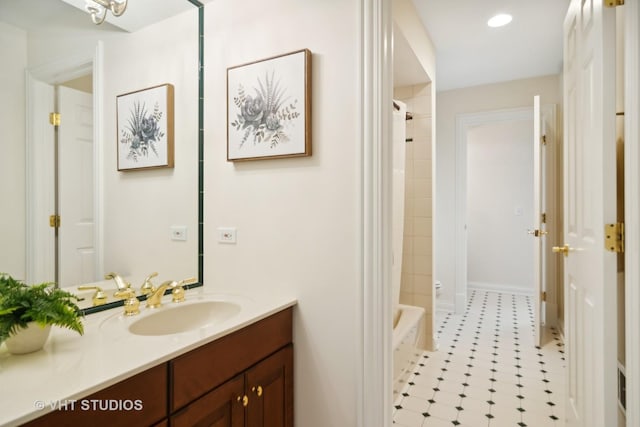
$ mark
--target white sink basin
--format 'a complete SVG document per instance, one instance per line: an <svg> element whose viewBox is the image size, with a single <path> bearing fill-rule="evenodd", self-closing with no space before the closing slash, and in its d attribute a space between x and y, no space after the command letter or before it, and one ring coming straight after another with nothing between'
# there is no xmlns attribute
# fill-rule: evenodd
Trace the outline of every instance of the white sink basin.
<svg viewBox="0 0 640 427"><path fill-rule="evenodd" d="M140 314L133 316L125 316L122 312L120 307L117 312L101 321L100 328L113 337L142 336L155 337L193 332L206 328L216 328L218 324L222 324L246 310L251 304L250 299L227 295L187 295L187 301L180 303L171 302L170 298L166 297L161 307L154 309L145 308L145 302L141 303Z"/></svg>
<svg viewBox="0 0 640 427"><path fill-rule="evenodd" d="M167 335L176 334L193 330L227 320L240 312L240 306L236 303L224 301L203 301L192 303L166 305L149 314L134 321L129 325L128 329L133 335L152 336Z"/></svg>

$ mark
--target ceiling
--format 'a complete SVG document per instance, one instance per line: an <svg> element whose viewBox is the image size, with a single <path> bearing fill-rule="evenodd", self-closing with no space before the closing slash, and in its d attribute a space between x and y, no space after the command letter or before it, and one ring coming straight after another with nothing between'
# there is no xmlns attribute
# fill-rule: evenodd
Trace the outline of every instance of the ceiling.
<svg viewBox="0 0 640 427"><path fill-rule="evenodd" d="M562 66L562 23L570 0L457 0L453 2L442 0L412 0L436 48L437 90L441 91L477 85L559 73ZM0 20L31 31L57 29L61 31L71 29L117 31L134 31L194 7L186 0L163 0L163 7L157 7L157 0L140 0L130 1L126 13L117 19L108 14L107 22L100 26L94 26L84 8L86 0L0 0ZM394 44L394 85L399 86L428 82L429 78L423 70L405 39L396 30ZM494 29L488 27L485 21L498 12L509 13L514 17L512 23L505 27Z"/></svg>
<svg viewBox="0 0 640 427"><path fill-rule="evenodd" d="M560 73L562 69L562 33L564 17L568 8L569 0L458 0L454 2L442 0L412 0L436 48L437 90L441 91L492 83ZM505 27L491 28L486 25L488 19L498 13L510 13L514 20ZM396 64L395 71L404 74L404 70ZM402 57L405 53L396 53L396 58Z"/></svg>
<svg viewBox="0 0 640 427"><path fill-rule="evenodd" d="M123 31L134 32L146 26L178 14L194 7L188 0L162 0L162 7L157 7L157 0L137 0L129 1L126 12L121 17L114 17L108 11L106 22L100 25L93 24L90 16L85 10L86 0L0 0L0 20L12 25L32 32L69 31Z"/></svg>

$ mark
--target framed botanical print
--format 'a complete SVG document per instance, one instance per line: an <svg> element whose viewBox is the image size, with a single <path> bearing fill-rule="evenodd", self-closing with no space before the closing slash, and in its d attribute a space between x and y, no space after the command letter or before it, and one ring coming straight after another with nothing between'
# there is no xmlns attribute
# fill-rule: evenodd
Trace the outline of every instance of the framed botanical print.
<svg viewBox="0 0 640 427"><path fill-rule="evenodd" d="M174 168L174 87L170 83L161 85L135 91L117 96L117 134L118 170L122 171L155 168Z"/></svg>
<svg viewBox="0 0 640 427"><path fill-rule="evenodd" d="M233 67L227 68L227 161L236 161L307 156L311 156L311 52L306 49L293 52Z"/></svg>

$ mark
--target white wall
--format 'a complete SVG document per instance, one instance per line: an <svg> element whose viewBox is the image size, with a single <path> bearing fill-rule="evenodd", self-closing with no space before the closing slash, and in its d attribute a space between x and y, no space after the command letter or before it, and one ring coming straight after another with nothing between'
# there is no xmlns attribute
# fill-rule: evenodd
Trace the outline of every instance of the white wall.
<svg viewBox="0 0 640 427"><path fill-rule="evenodd" d="M359 106L356 102L360 85L359 2L354 0L276 0L269 2L258 0L208 2L205 14L205 286L217 290L250 292L257 296L263 292L291 294L299 299L294 321L295 373L295 424L304 427L356 426L357 378L361 368L357 348L360 297L358 252L361 225L359 212L361 189L358 183L361 175L358 141ZM312 89L313 157L233 163L226 162L226 68L232 66L296 50L307 47L313 54ZM237 226L238 243L234 245L217 244L214 229L221 226Z"/></svg>
<svg viewBox="0 0 640 427"><path fill-rule="evenodd" d="M533 248L531 237L527 233L534 223L533 212L533 119L484 124L470 129L467 135L467 198L468 280L470 286L513 292L533 292Z"/></svg>
<svg viewBox="0 0 640 427"><path fill-rule="evenodd" d="M2 209L0 216L0 272L5 272L23 280L26 276L26 242L25 227L26 208L25 187L26 183L25 164L25 76L24 71L27 64L27 33L0 21L0 58L4 58L0 71L0 143L0 197Z"/></svg>
<svg viewBox="0 0 640 427"><path fill-rule="evenodd" d="M158 281L197 276L197 229L198 165L197 161L198 123L198 56L197 43L198 37L197 8L135 32L109 38L104 42L104 135L102 151L104 179L104 271L115 271L121 274L143 277L155 271L159 273ZM118 172L117 163L116 96L165 83L173 83L175 98L175 168ZM170 240L170 228L173 224L187 226L187 242ZM136 288L143 283L132 283Z"/></svg>
<svg viewBox="0 0 640 427"><path fill-rule="evenodd" d="M457 114L533 106L533 95L541 95L541 104L555 103L561 104L560 84L558 75L540 77L442 92L438 92L436 102L437 108L436 123L437 127L436 152L436 194L435 235L435 263L436 279L442 282L443 288L438 303L450 307L454 305L455 277L456 266L455 261L455 180L456 174L455 151L455 123Z"/></svg>

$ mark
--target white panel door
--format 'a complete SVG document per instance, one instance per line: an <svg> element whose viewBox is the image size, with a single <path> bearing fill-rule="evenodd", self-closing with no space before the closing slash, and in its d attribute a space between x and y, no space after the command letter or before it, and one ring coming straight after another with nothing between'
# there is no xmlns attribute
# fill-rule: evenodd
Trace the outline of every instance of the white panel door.
<svg viewBox="0 0 640 427"><path fill-rule="evenodd" d="M535 343L539 348L542 344L542 328L544 316L541 296L544 289L544 280L545 276L543 266L543 258L542 253L544 234L541 220L543 197L543 183L542 164L543 160L541 139L542 133L540 100L540 96L534 96L534 126L533 149L533 229L529 231L533 238L533 271L534 293L534 317Z"/></svg>
<svg viewBox="0 0 640 427"><path fill-rule="evenodd" d="M53 282L55 278L55 229L49 226L49 216L55 214L55 202L53 184L55 179L54 156L54 128L49 121L49 114L55 110L55 94L54 87L43 82L30 78L29 83L30 94L28 108L28 117L29 127L28 134L31 139L30 149L28 153L28 234L27 283Z"/></svg>
<svg viewBox="0 0 640 427"><path fill-rule="evenodd" d="M564 93L565 115L564 186L565 195L564 220L565 248L569 248L565 262L565 320L568 378L567 420L569 426L590 427L617 426L616 359L617 346L616 303L616 255L604 249L604 224L616 222L615 122L615 9L603 7L603 0L572 0L564 25Z"/></svg>
<svg viewBox="0 0 640 427"><path fill-rule="evenodd" d="M59 281L62 286L67 286L90 282L95 280L94 213L94 171L93 116L92 95L76 90L64 87L58 87L58 107L61 114L61 123L58 130L59 149L58 154L58 203L61 225L59 232L58 251Z"/></svg>

